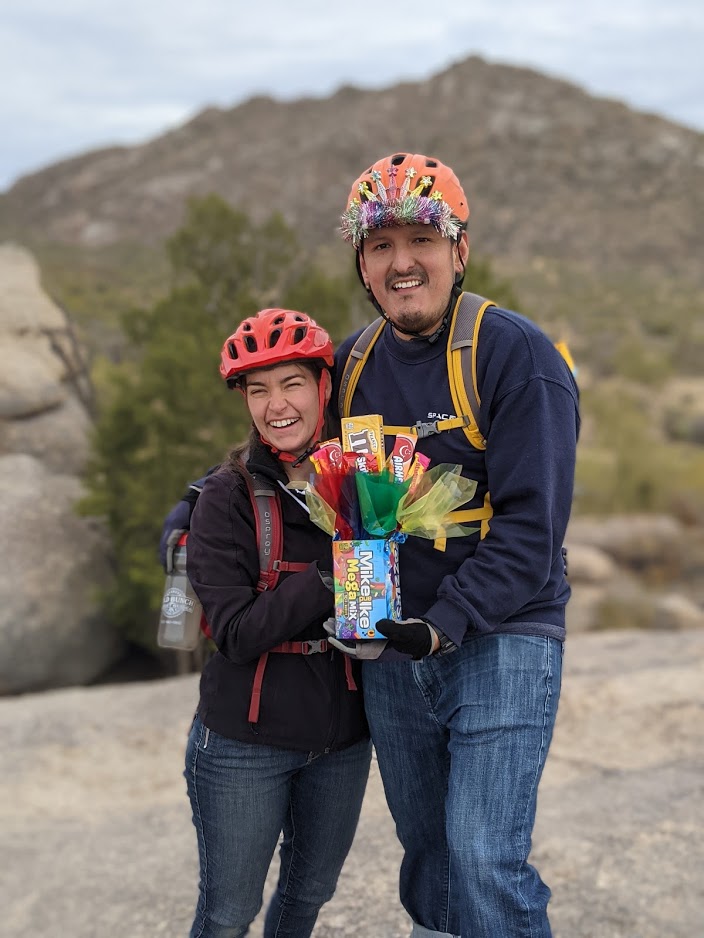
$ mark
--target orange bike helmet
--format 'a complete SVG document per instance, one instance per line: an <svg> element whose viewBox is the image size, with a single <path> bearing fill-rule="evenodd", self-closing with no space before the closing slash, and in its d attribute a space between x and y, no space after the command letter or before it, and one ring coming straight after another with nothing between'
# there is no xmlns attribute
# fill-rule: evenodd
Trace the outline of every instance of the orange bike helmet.
<svg viewBox="0 0 704 938"><path fill-rule="evenodd" d="M327 332L305 313L277 308L260 310L255 316L245 319L225 342L221 354L220 372L230 388L236 387L243 374L253 370L297 360L322 361L328 368L333 366L333 344Z"/></svg>
<svg viewBox="0 0 704 938"><path fill-rule="evenodd" d="M370 229L399 226L409 224L431 224L445 237L455 240L464 227L469 216L469 208L466 196L454 172L437 159L418 154L398 153L381 159L371 166L355 181L349 196L347 209L342 216L341 230L344 238L358 250Z"/></svg>

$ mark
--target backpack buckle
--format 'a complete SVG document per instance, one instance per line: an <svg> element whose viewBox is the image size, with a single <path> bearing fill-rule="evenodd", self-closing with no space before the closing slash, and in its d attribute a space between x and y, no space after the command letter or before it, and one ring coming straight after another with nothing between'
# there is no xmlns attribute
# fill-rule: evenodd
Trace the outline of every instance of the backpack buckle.
<svg viewBox="0 0 704 938"><path fill-rule="evenodd" d="M316 653L322 653L328 650L328 643L326 639L320 639L316 640L306 640L301 643L302 647L302 655L310 655Z"/></svg>
<svg viewBox="0 0 704 938"><path fill-rule="evenodd" d="M438 428L438 420L430 422L417 421L414 425L418 438L424 438L441 432Z"/></svg>

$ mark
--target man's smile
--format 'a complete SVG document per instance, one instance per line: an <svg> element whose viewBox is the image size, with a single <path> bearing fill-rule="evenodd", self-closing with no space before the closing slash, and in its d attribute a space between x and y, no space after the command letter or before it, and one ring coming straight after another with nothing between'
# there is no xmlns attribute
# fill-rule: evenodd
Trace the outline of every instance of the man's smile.
<svg viewBox="0 0 704 938"><path fill-rule="evenodd" d="M409 289L417 287L422 286L423 281L419 279L410 279L408 280L400 281L392 285L392 289L395 291Z"/></svg>

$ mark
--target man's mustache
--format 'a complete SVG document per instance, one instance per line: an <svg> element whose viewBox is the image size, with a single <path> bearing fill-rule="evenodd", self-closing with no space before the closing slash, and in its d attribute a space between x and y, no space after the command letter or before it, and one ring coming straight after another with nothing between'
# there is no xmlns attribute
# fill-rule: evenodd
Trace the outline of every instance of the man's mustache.
<svg viewBox="0 0 704 938"><path fill-rule="evenodd" d="M423 284L427 282L427 276L423 270L418 268L409 272L405 272L403 275L393 274L388 275L385 281L385 286L387 290L392 289L395 284L411 280L420 280Z"/></svg>

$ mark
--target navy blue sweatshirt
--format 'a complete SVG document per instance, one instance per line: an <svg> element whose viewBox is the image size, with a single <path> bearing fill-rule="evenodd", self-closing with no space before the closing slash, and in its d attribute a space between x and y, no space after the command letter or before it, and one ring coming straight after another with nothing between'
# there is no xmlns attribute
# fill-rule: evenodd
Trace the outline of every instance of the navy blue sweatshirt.
<svg viewBox="0 0 704 938"><path fill-rule="evenodd" d="M565 634L565 605L571 593L565 577L562 548L572 500L576 445L579 429L578 390L569 369L546 335L533 323L514 312L489 307L480 326L477 356L477 376L481 405L477 423L487 441L486 452L473 448L460 428L419 440L417 450L438 463L461 464L465 476L477 482L476 494L466 508L482 507L488 490L494 513L487 536L448 538L445 552L435 549L431 540L410 536L400 550L401 597L404 617L426 617L458 645L471 634L508 632L550 636L562 640ZM352 401L351 415L382 413L385 424L400 426L456 416L449 388L446 353L448 329L433 346L424 340L400 340L387 325L368 358ZM336 356L336 373L340 373L358 333L341 344ZM386 438L387 454L394 440Z"/></svg>

